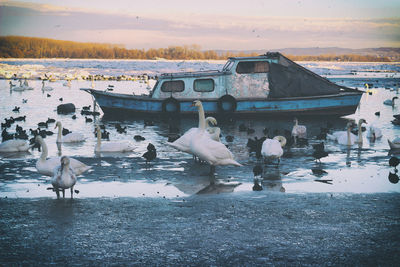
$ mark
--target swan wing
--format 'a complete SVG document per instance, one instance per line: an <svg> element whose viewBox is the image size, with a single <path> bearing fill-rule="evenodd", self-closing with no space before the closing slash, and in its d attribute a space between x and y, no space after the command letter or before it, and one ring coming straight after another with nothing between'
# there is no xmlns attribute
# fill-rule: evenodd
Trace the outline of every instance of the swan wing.
<svg viewBox="0 0 400 267"><path fill-rule="evenodd" d="M70 133L66 135L62 138L62 142L80 142L85 141L85 138L83 134L79 133Z"/></svg>
<svg viewBox="0 0 400 267"><path fill-rule="evenodd" d="M134 150L135 148L135 147L131 142L127 141L123 141L119 142L109 142L101 143L100 152L129 152Z"/></svg>
<svg viewBox="0 0 400 267"><path fill-rule="evenodd" d="M0 144L0 152L15 152L24 151L28 151L29 147L28 143L26 141L22 140L14 139L16 140L8 140Z"/></svg>
<svg viewBox="0 0 400 267"><path fill-rule="evenodd" d="M230 165L243 166L237 162L233 159L233 155L229 149L225 145L210 138L208 134L202 134L196 136L192 139L191 146L192 153L197 156L201 159L206 161L212 165Z"/></svg>
<svg viewBox="0 0 400 267"><path fill-rule="evenodd" d="M70 167L73 171L74 175L79 175L88 170L92 167L85 164L80 161L73 158L70 158Z"/></svg>
<svg viewBox="0 0 400 267"><path fill-rule="evenodd" d="M281 145L279 141L277 140L270 139L266 139L263 143L262 145L261 154L265 157L281 157L283 154L283 150Z"/></svg>
<svg viewBox="0 0 400 267"><path fill-rule="evenodd" d="M172 143L168 142L166 143L170 146L176 149L184 152L191 153L190 146L190 144L191 140L198 130L198 128L192 128L187 131L179 138L173 142Z"/></svg>

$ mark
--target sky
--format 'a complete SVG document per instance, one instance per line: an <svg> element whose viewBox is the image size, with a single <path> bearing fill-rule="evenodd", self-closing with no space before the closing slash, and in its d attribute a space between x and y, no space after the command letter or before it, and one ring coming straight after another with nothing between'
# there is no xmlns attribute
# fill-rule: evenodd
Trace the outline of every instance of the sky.
<svg viewBox="0 0 400 267"><path fill-rule="evenodd" d="M184 0L111 0L107 1L81 0L62 1L58 0L12 1L0 0L0 36L12 35L48 38L81 42L89 42L119 44L129 49L166 48L170 46L198 45L202 50L257 50L291 48L320 47L364 48L381 47L400 47L400 0L236 0Z"/></svg>

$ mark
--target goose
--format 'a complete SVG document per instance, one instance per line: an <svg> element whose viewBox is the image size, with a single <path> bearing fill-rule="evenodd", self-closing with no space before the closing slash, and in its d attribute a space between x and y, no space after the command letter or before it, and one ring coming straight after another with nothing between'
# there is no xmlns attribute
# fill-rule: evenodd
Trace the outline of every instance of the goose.
<svg viewBox="0 0 400 267"><path fill-rule="evenodd" d="M286 138L282 136L276 136L272 139L266 139L262 144L261 153L264 159L273 159L277 158L278 160L278 165L280 161L280 158L283 154L283 148L286 144Z"/></svg>
<svg viewBox="0 0 400 267"><path fill-rule="evenodd" d="M97 139L97 143L95 147L95 153L104 152L130 152L134 150L135 149L134 145L130 142L126 140L117 141L113 142L101 142L101 138L102 136L101 131L99 125L96 125Z"/></svg>
<svg viewBox="0 0 400 267"><path fill-rule="evenodd" d="M60 157L52 157L47 159L48 153L47 145L46 144L41 136L36 136L35 141L41 145L42 151L41 155L36 164L36 168L39 173L43 175L50 176L54 176L54 170L60 163ZM91 168L92 167L88 166L81 162L75 159L71 158L70 159L70 165L72 169L77 176L81 174Z"/></svg>
<svg viewBox="0 0 400 267"><path fill-rule="evenodd" d="M296 118L294 118L295 125L293 126L292 131L292 135L294 138L295 145L296 143L298 138L303 138L303 139L307 138L307 134L306 127L303 125L299 125L298 123L298 119Z"/></svg>
<svg viewBox="0 0 400 267"><path fill-rule="evenodd" d="M167 142L167 146L168 145L180 151L192 154L190 148L190 141L191 139L200 128L200 119L199 121L199 127L197 128L195 127L191 128L187 131L179 138L173 142ZM205 125L209 126L209 122L215 125L217 122L215 118L211 117L207 117L205 120ZM213 140L215 140L217 135L217 134L213 133L209 135L212 136ZM199 118L203 115L202 119L204 120L204 110L202 114L199 113ZM218 135L218 140L219 138L219 133Z"/></svg>
<svg viewBox="0 0 400 267"><path fill-rule="evenodd" d="M215 166L222 165L227 165L242 166L241 164L234 160L233 156L230 150L223 144L210 138L210 135L206 133L206 127L204 116L204 110L201 101L197 100L191 105L197 107L199 112L199 128L195 132L191 138L190 142L190 146L191 154L195 155L200 159L210 164L210 173L213 177L215 170Z"/></svg>
<svg viewBox="0 0 400 267"><path fill-rule="evenodd" d="M13 140L8 140L1 143L0 146L0 152L23 152L28 151L29 147L28 143L24 140L12 139Z"/></svg>
<svg viewBox="0 0 400 267"><path fill-rule="evenodd" d="M42 91L51 91L54 89L50 86L45 86L45 82L46 81L42 80Z"/></svg>
<svg viewBox="0 0 400 267"><path fill-rule="evenodd" d="M65 189L71 188L70 189L71 195L71 199L73 199L73 188L76 183L77 179L75 174L73 170L71 169L70 165L70 161L69 157L65 156L62 156L60 160L61 164L61 165L55 168L53 177L51 181L53 188L57 195L57 199L61 198L60 197L59 192L61 190L63 194L63 198L65 198Z"/></svg>
<svg viewBox="0 0 400 267"><path fill-rule="evenodd" d="M391 99L388 99L383 102L383 104L387 105L394 106L395 102L394 100L399 98L396 96Z"/></svg>
<svg viewBox="0 0 400 267"><path fill-rule="evenodd" d="M397 137L391 141L388 138L388 143L391 150L396 150L400 149L400 137Z"/></svg>
<svg viewBox="0 0 400 267"><path fill-rule="evenodd" d="M372 139L374 140L382 137L383 136L382 133L381 129L372 124L371 124L369 128L368 129L367 134L367 138Z"/></svg>
<svg viewBox="0 0 400 267"><path fill-rule="evenodd" d="M62 123L59 121L57 121L55 126L54 129L58 128L58 133L56 142L59 143L65 143L82 142L86 139L83 134L79 133L68 133L67 135L63 136L62 135L62 129L63 131Z"/></svg>

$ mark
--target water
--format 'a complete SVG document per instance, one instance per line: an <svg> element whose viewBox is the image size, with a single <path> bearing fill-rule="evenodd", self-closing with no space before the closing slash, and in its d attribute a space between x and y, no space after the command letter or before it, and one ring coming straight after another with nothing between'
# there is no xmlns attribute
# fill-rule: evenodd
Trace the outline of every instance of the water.
<svg viewBox="0 0 400 267"><path fill-rule="evenodd" d="M82 132L87 138L85 142L78 144L63 144L61 154L74 157L92 166L92 170L80 176L76 187L80 190L79 197L165 197L179 200L199 192L214 193L229 192L238 195L252 190L253 182L252 168L257 164L257 158L246 148L247 138L263 137L263 129L267 128L270 134L276 132L283 134L284 129L291 130L293 123L291 118L271 118L248 120L219 121L223 143L228 144L236 159L245 166L239 168L229 166L217 167L217 185L210 184L207 165L195 164L190 155L176 151L165 145L172 126L178 128L181 134L192 127L197 127L197 119L185 119L169 121L154 118L154 126L146 126L143 118L108 118L102 114L89 124L80 113L82 106L93 105L92 96L78 89L91 86L91 81L76 79L71 82L71 87L63 86L64 80L47 83L55 90L47 92L41 92L41 81L34 78L46 75L58 79L67 77L84 78L92 74L111 76L148 74L155 75L168 71L190 71L222 68L224 61L189 61L89 60L1 60L0 75L14 75L31 78L29 83L35 90L20 92L10 92L7 79L0 80L0 119L27 115L26 122L15 122L8 132L14 132L17 124L26 129L37 129L37 123L52 118L61 121L64 127L74 132ZM390 157L387 140L400 135L400 128L391 123L392 115L400 113L397 106L383 106L383 101L397 95L400 84L400 63L361 63L303 62L302 65L335 82L352 87L363 88L365 83L372 83L375 91L372 95L364 94L358 110L354 115L328 120L333 126L331 131L344 130L348 120L364 119L382 130L383 137L373 142L364 137L364 144L361 149L356 146L348 149L330 141L324 143L329 156L322 159L322 165L315 163L311 147L287 149L278 167L274 162L265 165L262 194L272 191L291 193L324 192L355 193L400 192L400 186L389 182L387 177L392 168L387 164ZM35 164L41 153L36 150L28 153L0 154L0 197L55 197L54 193L46 189L49 185L50 178L36 173ZM96 140L93 133L95 121L104 124L110 133L110 140L131 140L137 147L132 153L95 155L94 148ZM105 89L110 85L114 85L115 91L139 94L146 93L148 85L142 80L131 81L95 80L95 89ZM327 118L300 118L300 124L306 125L310 144L321 142L315 138L322 128L327 126ZM57 104L73 102L77 108L75 121L70 115L56 115ZM142 156L149 142L156 146L159 157L147 167ZM50 124L49 130L55 133L45 139L49 149L49 156L57 156L55 124ZM256 130L253 135L238 131L240 123ZM315 176L310 169L317 167L323 169L328 173L322 176ZM127 134L119 134L114 127L117 123L127 127ZM147 139L138 143L132 138L136 135L142 135ZM232 143L225 142L227 134L235 137ZM16 106L21 107L18 114L11 110ZM156 80L150 80L150 87ZM380 117L374 114L380 110Z"/></svg>

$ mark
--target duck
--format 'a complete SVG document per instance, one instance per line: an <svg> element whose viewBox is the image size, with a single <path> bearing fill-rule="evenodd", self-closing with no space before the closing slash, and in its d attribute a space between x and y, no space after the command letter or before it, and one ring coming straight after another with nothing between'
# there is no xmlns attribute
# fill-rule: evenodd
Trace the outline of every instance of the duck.
<svg viewBox="0 0 400 267"><path fill-rule="evenodd" d="M54 89L50 86L45 86L45 80L42 80L42 91L51 91Z"/></svg>
<svg viewBox="0 0 400 267"><path fill-rule="evenodd" d="M134 145L130 142L126 140L117 141L111 142L101 142L102 136L101 131L99 125L96 125L97 141L97 143L95 147L95 153L104 152L130 152L134 150L135 149Z"/></svg>
<svg viewBox="0 0 400 267"><path fill-rule="evenodd" d="M399 98L396 96L394 97L391 98L393 99L388 99L383 102L383 104L387 105L394 106L395 102L394 100Z"/></svg>
<svg viewBox="0 0 400 267"><path fill-rule="evenodd" d="M263 155L264 160L269 159L278 159L278 165L280 162L280 158L283 154L283 148L286 144L286 138L283 136L276 136L272 139L267 138L262 144L261 153L262 157Z"/></svg>
<svg viewBox="0 0 400 267"><path fill-rule="evenodd" d="M396 150L400 149L400 137L398 137L394 138L391 142L389 139L387 140L390 148L392 150Z"/></svg>
<svg viewBox="0 0 400 267"><path fill-rule="evenodd" d="M54 129L58 128L58 133L56 142L59 143L67 143L82 142L86 139L84 135L80 133L72 132L74 133L69 133L64 136L62 136L62 129L63 131L62 123L59 121L57 121L55 126Z"/></svg>
<svg viewBox="0 0 400 267"><path fill-rule="evenodd" d="M146 159L146 164L149 164L147 163L153 160L157 157L156 149L154 145L150 143L149 143L147 147L147 151L141 156Z"/></svg>
<svg viewBox="0 0 400 267"><path fill-rule="evenodd" d="M70 189L71 195L71 199L73 199L73 188L77 181L77 178L73 170L71 169L70 164L70 160L68 156L62 156L60 160L61 164L61 165L56 167L54 170L54 174L52 179L51 182L53 186L53 190L56 192L57 198L58 200L60 197L59 191L61 190L63 194L63 198L65 198L65 189L71 188Z"/></svg>
<svg viewBox="0 0 400 267"><path fill-rule="evenodd" d="M316 144L312 145L314 149L313 156L317 162L321 163L321 158L326 157L328 156L328 152L325 151L324 148L325 150L324 142L323 142Z"/></svg>
<svg viewBox="0 0 400 267"><path fill-rule="evenodd" d="M7 140L1 143L0 144L0 152L26 152L30 148L28 144L25 140L11 139L13 140Z"/></svg>
<svg viewBox="0 0 400 267"><path fill-rule="evenodd" d="M48 151L47 146L42 137L38 135L38 136L35 137L35 142L39 143L42 149L42 151L41 155L36 164L36 168L39 173L43 175L50 176L50 177L54 176L54 170L60 163L60 157L55 157L47 158L48 154ZM91 168L91 167L75 159L71 158L70 159L70 165L76 176L77 175L78 176Z"/></svg>
<svg viewBox="0 0 400 267"><path fill-rule="evenodd" d="M307 131L306 126L298 124L298 119L296 118L294 118L294 122L295 124L292 129L292 136L294 137L294 141L296 145L297 139L301 138L304 139L308 138L307 137Z"/></svg>
<svg viewBox="0 0 400 267"><path fill-rule="evenodd" d="M241 166L243 165L234 160L233 155L229 149L223 144L210 138L210 135L206 133L206 123L204 117L204 110L202 104L200 100L195 100L192 105L198 108L199 114L199 128L194 133L190 140L190 148L191 154L195 155L200 159L210 164L210 175L214 177L215 170L215 166L224 165L228 165Z"/></svg>
<svg viewBox="0 0 400 267"><path fill-rule="evenodd" d="M191 128L183 134L183 135L173 142L167 142L166 144L180 151L192 154L190 148L190 141L191 139L200 128L200 118L199 121L199 127L197 128L195 127ZM208 126L210 122L211 123L215 125L217 122L215 118L211 117L207 117L205 120L205 125ZM213 140L217 140L217 135L219 140L219 136L218 132L216 135L213 131L213 133L209 134ZM202 118L204 121L204 111L201 115L199 112L199 117L203 116Z"/></svg>

